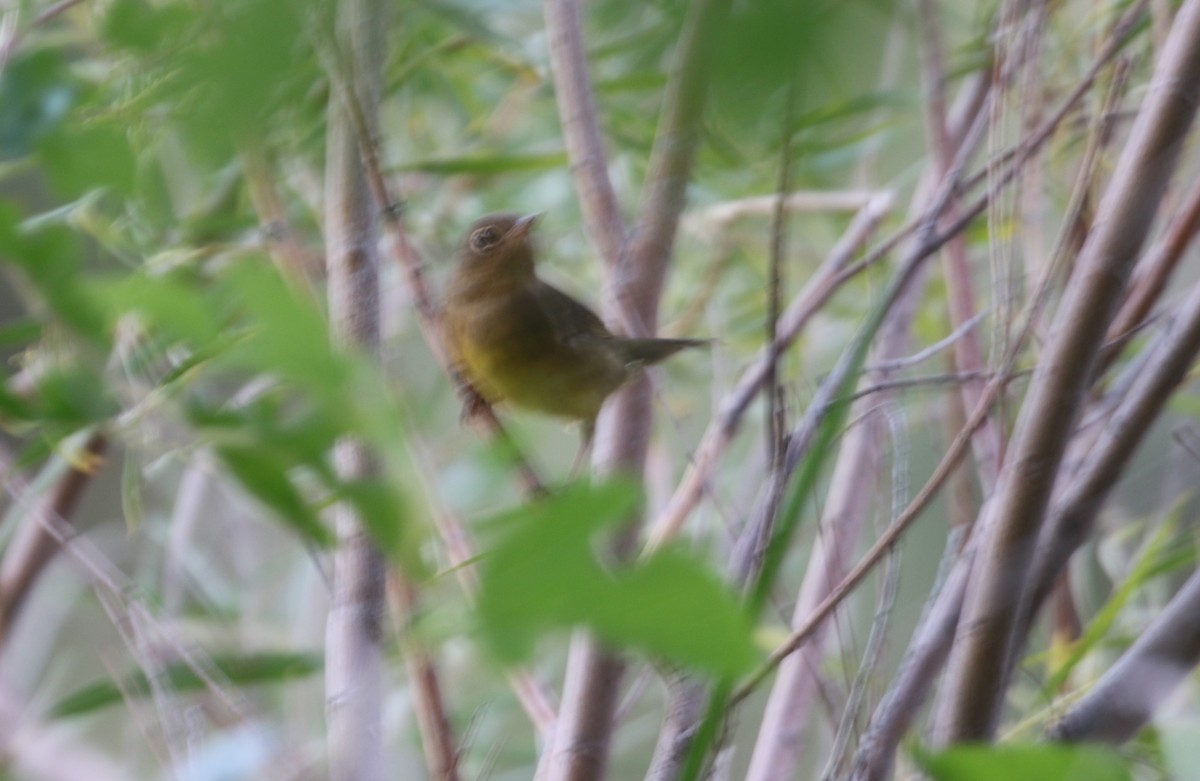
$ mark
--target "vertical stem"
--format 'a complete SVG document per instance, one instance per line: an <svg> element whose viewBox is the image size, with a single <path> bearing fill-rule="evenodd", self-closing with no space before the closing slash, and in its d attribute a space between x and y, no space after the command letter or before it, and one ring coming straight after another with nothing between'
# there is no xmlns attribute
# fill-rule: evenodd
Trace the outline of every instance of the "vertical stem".
<svg viewBox="0 0 1200 781"><path fill-rule="evenodd" d="M607 171L607 162L586 55L583 33L581 0L546 0L544 10L558 108L575 187L591 240L608 267L613 268L618 264L623 246L625 230L612 184Z"/></svg>
<svg viewBox="0 0 1200 781"><path fill-rule="evenodd" d="M345 67L348 79L335 79L329 107L326 164L326 258L331 329L341 345L376 355L379 348L379 315L377 225L371 195L366 182L354 122L346 108L351 101L336 93L343 89L354 89L354 102L372 131L375 126L379 97L379 66L382 61L382 4L376 0L342 0L337 10L337 49L339 64ZM343 502L333 509L338 545L334 558L333 587L326 639L326 701L330 773L335 781L380 781L385 777L382 725L383 674L382 623L385 607L386 563L351 507ZM335 447L335 466L345 480L369 478L378 468L362 443L344 440Z"/></svg>
<svg viewBox="0 0 1200 781"><path fill-rule="evenodd" d="M1188 0L1180 9L1150 89L1097 214L1094 231L1083 248L1075 274L1052 329L1055 336L1038 365L1014 434L1011 459L1006 462L997 496L994 532L985 542L979 568L968 591L956 650L960 663L948 681L949 724L943 738L949 741L988 740L994 733L1004 695L1016 629L1026 601L1036 543L1068 439L1098 361L1104 335L1115 314L1131 268L1156 213L1196 112L1195 84L1200 80L1200 0Z"/></svg>
<svg viewBox="0 0 1200 781"><path fill-rule="evenodd" d="M632 240L613 268L603 310L610 327L637 335L653 334L656 326L659 302L697 146L716 34L729 11L730 0L701 0L691 5L677 48L642 195L639 222ZM624 668L622 659L582 632L572 642L557 727L539 776L554 781L597 781L604 775L620 681ZM651 395L648 380L643 376L626 385L605 406L597 423L594 462L601 471L641 475L651 428ZM632 552L637 539L637 526L631 522L616 541L616 556L624 558Z"/></svg>

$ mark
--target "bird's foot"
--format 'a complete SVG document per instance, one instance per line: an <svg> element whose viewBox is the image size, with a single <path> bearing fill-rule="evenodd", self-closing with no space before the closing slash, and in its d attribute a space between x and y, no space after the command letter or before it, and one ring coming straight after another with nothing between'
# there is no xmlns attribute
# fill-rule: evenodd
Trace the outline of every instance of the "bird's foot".
<svg viewBox="0 0 1200 781"><path fill-rule="evenodd" d="M460 421L465 424L469 423L481 416L485 416L491 409L491 403L468 383L462 383L459 388L460 397L462 401L462 407Z"/></svg>

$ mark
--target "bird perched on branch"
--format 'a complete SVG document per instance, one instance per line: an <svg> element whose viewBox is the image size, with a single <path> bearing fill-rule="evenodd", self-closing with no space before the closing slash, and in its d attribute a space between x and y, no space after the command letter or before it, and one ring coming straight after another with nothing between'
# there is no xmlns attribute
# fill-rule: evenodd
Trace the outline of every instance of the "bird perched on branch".
<svg viewBox="0 0 1200 781"><path fill-rule="evenodd" d="M626 338L614 335L587 306L537 277L531 231L538 216L500 213L482 217L471 226L458 249L458 264L448 286L444 302L444 316L450 351L455 367L487 403L505 400L531 410L581 421L583 428L582 456L591 443L595 422L605 399L646 365L654 364L683 349L707 344L706 339Z"/></svg>

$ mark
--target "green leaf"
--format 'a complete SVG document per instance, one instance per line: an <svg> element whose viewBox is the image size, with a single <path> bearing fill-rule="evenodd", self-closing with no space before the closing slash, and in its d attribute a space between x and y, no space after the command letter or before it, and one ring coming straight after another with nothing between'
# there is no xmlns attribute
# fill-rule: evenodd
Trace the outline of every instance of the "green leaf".
<svg viewBox="0 0 1200 781"><path fill-rule="evenodd" d="M52 422L71 429L78 428L106 420L120 412L120 406L111 396L108 389L95 372L81 365L66 365L50 372L39 378L32 402L38 420L42 422Z"/></svg>
<svg viewBox="0 0 1200 781"><path fill-rule="evenodd" d="M183 273L153 277L145 273L136 273L114 279L93 281L91 287L93 294L113 320L128 312L136 312L142 316L149 329L165 332L173 338L190 342L195 347L202 347L220 336L222 324L220 303L185 279Z"/></svg>
<svg viewBox="0 0 1200 781"><path fill-rule="evenodd" d="M112 45L148 54L165 45L175 42L191 22L193 14L185 3L151 4L141 0L115 0L108 7L102 23L101 34Z"/></svg>
<svg viewBox="0 0 1200 781"><path fill-rule="evenodd" d="M217 452L226 466L249 492L277 513L281 519L297 530L307 539L323 547L331 546L334 541L333 535L321 521L319 517L299 493L288 477L289 463L270 450L261 447L224 445L217 448Z"/></svg>
<svg viewBox="0 0 1200 781"><path fill-rule="evenodd" d="M178 116L196 149L212 160L222 161L231 156L243 139L260 137L273 128L271 120L278 121L279 108L302 103L304 92L321 77L302 26L306 10L314 5L306 0L227 0L221 3L207 5L190 32L194 37L187 46L175 52L172 61L180 85L189 98L182 100Z"/></svg>
<svg viewBox="0 0 1200 781"><path fill-rule="evenodd" d="M79 87L58 52L49 50L20 52L0 70L0 159L19 157L32 151L37 140L57 126L70 111L78 97Z"/></svg>
<svg viewBox="0 0 1200 781"><path fill-rule="evenodd" d="M565 152L554 152L542 154L510 154L478 155L422 160L410 162L396 167L399 171L416 171L449 175L456 174L489 175L517 172L533 172L565 168L568 163Z"/></svg>
<svg viewBox="0 0 1200 781"><path fill-rule="evenodd" d="M43 331L42 323L28 319L18 319L0 326L0 347L7 348L17 346L23 346L35 341L40 337Z"/></svg>
<svg viewBox="0 0 1200 781"><path fill-rule="evenodd" d="M87 192L99 188L110 189L122 196L130 196L135 190L137 164L128 141L126 128L110 123L93 122L85 125L75 122L43 137L37 145L42 166L56 191L64 198L75 199Z"/></svg>
<svg viewBox="0 0 1200 781"><path fill-rule="evenodd" d="M1081 636L1073 643L1069 654L1059 667L1051 672L1043 687L1044 692L1057 692L1062 688L1074 669L1111 634L1124 610L1136 594L1151 580L1159 575L1172 572L1195 561L1195 550L1190 546L1177 546L1180 514L1185 504L1181 499L1157 531L1147 540L1134 560L1124 581L1113 591L1105 605L1098 611Z"/></svg>
<svg viewBox="0 0 1200 781"><path fill-rule="evenodd" d="M36 288L55 315L82 337L102 347L107 345L108 323L88 292L79 271L81 248L78 238L63 226L56 224L43 224L33 229L24 222L18 208L8 202L0 202L0 260L8 262L19 268Z"/></svg>
<svg viewBox="0 0 1200 781"><path fill-rule="evenodd" d="M382 480L361 480L341 484L339 493L351 502L363 524L381 551L390 558L403 563L408 574L418 578L425 568L419 552L420 535L415 533L415 522L407 505L406 498L390 484Z"/></svg>
<svg viewBox="0 0 1200 781"><path fill-rule="evenodd" d="M347 360L333 349L324 318L310 300L300 298L264 258L244 259L227 276L216 294L237 303L245 312L249 320L246 336L223 357L225 361L252 372L271 372L286 378L330 405L329 409L334 412L345 399L341 396L351 372Z"/></svg>
<svg viewBox="0 0 1200 781"><path fill-rule="evenodd" d="M322 669L323 659L318 653L270 652L257 654L217 656L210 661L231 684L242 686L278 683L313 675ZM145 697L149 696L149 685L145 674L139 671L128 675L121 682L105 681L86 686L67 696L51 708L50 717L57 718L79 716L122 702L128 696ZM174 692L200 691L208 685L189 667L179 662L168 667L165 672L166 683Z"/></svg>
<svg viewBox="0 0 1200 781"><path fill-rule="evenodd" d="M485 561L479 611L486 638L501 659L511 662L528 656L538 636L546 630L585 625L610 642L636 648L715 677L727 677L746 671L758 657L751 638L751 625L732 593L702 563L678 551L663 551L645 560L611 572L598 561L591 543L597 530L627 517L636 504L638 494L625 482L594 487L578 484L509 515L492 524L505 529L504 537Z"/></svg>
<svg viewBox="0 0 1200 781"><path fill-rule="evenodd" d="M914 756L918 764L937 781L1010 781L1014 779L1037 779L1041 781L1129 781L1133 778L1126 763L1118 753L1106 747L1055 745L1016 745L994 746L963 745L938 753L915 751Z"/></svg>

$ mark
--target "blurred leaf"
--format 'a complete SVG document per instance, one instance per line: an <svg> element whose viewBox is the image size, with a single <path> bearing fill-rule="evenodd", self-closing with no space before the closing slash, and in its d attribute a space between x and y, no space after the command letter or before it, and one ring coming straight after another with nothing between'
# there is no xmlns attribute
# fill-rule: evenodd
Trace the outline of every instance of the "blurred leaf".
<svg viewBox="0 0 1200 781"><path fill-rule="evenodd" d="M231 684L244 686L279 683L316 674L323 668L323 658L317 653L275 652L243 655L214 656L210 661ZM120 683L105 681L87 686L66 697L51 708L50 717L57 718L79 716L122 702L129 695L148 697L150 690L145 674L139 671L126 676ZM180 663L169 666L165 672L166 683L173 692L202 691L208 686L189 666Z"/></svg>
<svg viewBox="0 0 1200 781"><path fill-rule="evenodd" d="M23 156L32 151L37 140L58 126L78 99L79 87L57 51L45 50L22 51L18 48L18 53L0 69L0 159Z"/></svg>
<svg viewBox="0 0 1200 781"><path fill-rule="evenodd" d="M322 76L304 31L305 10L320 7L309 0L227 0L206 6L189 33L192 37L187 48L175 50L171 63L188 98L180 104L179 118L196 148L212 160L223 161L232 155L243 139L260 137L277 123L281 106L300 105L305 91Z"/></svg>
<svg viewBox="0 0 1200 781"><path fill-rule="evenodd" d="M193 347L201 347L220 337L222 325L219 302L188 282L183 273L163 275L155 277L142 272L93 282L91 288L101 305L108 309L113 320L127 312L138 312L149 330L161 331L175 339L190 342Z"/></svg>
<svg viewBox="0 0 1200 781"><path fill-rule="evenodd" d="M70 429L80 428L112 417L120 411L120 406L112 397L109 390L96 372L77 364L69 364L48 372L39 378L33 400L36 418L40 423L52 422Z"/></svg>
<svg viewBox="0 0 1200 781"><path fill-rule="evenodd" d="M142 54L149 54L168 43L177 41L193 20L194 14L184 2L150 4L144 0L115 0L109 4L102 23L101 34L107 42L117 47L131 49Z"/></svg>
<svg viewBox="0 0 1200 781"><path fill-rule="evenodd" d="M941 753L913 752L917 763L937 781L1010 781L1014 779L1036 779L1048 781L1130 781L1132 776L1125 762L1118 753L1109 748L1096 746L1038 745L969 746L956 747Z"/></svg>
<svg viewBox="0 0 1200 781"><path fill-rule="evenodd" d="M396 167L399 171L419 171L446 175L457 174L490 175L513 172L532 172L565 168L568 162L564 151L555 153L516 155L481 155L413 161Z"/></svg>
<svg viewBox="0 0 1200 781"><path fill-rule="evenodd" d="M43 332L43 327L41 323L28 319L20 319L0 326L0 347L7 348L17 346L26 345L37 340Z"/></svg>
<svg viewBox="0 0 1200 781"><path fill-rule="evenodd" d="M249 331L222 359L234 365L255 372L267 372L279 374L326 402L343 401L340 396L351 371L345 358L334 351L324 318L311 300L302 298L288 286L276 269L262 258L243 259L227 274L217 294L243 308L248 316ZM331 405L330 410L335 413L339 408Z"/></svg>
<svg viewBox="0 0 1200 781"><path fill-rule="evenodd" d="M276 512L282 520L298 531L307 539L323 547L331 546L334 541L333 535L293 485L288 475L291 465L272 451L259 447L242 447L226 445L217 447L217 453L226 466L241 483L246 490Z"/></svg>
<svg viewBox="0 0 1200 781"><path fill-rule="evenodd" d="M591 542L598 529L627 517L636 504L636 491L624 482L595 487L577 484L556 495L539 501L494 523L507 529L502 541L485 560L479 611L488 641L501 658L512 662L528 655L538 635L545 630L585 625L610 642L624 644L723 679L745 671L757 660L749 622L733 594L701 563L676 551L663 551L644 561L609 572L596 558Z"/></svg>
<svg viewBox="0 0 1200 781"><path fill-rule="evenodd" d="M37 145L42 167L56 190L62 197L74 199L93 189L108 188L122 196L132 196L135 187L137 164L129 144L126 128L110 123L93 122L85 125L75 122L63 126L41 138Z"/></svg>
<svg viewBox="0 0 1200 781"><path fill-rule="evenodd" d="M0 201L0 261L6 261L21 269L37 289L55 315L82 337L101 347L106 347L108 342L107 322L85 288L84 280L79 272L81 247L78 238L59 224L44 224L35 229L24 223L19 210L10 204Z"/></svg>
<svg viewBox="0 0 1200 781"><path fill-rule="evenodd" d="M1087 626L1079 639L1074 643L1062 664L1051 672L1044 685L1046 692L1058 692L1076 667L1111 634L1125 608L1147 582L1160 575L1194 564L1196 557L1195 547L1175 544L1178 540L1177 534L1185 501L1181 499L1164 522L1146 542L1131 563L1128 574Z"/></svg>
<svg viewBox="0 0 1200 781"><path fill-rule="evenodd" d="M405 497L385 480L359 480L341 484L339 492L352 503L359 517L380 550L390 558L403 564L406 572L412 577L421 577L426 568L419 552L420 536Z"/></svg>

